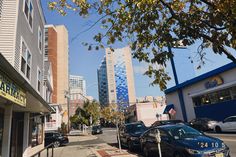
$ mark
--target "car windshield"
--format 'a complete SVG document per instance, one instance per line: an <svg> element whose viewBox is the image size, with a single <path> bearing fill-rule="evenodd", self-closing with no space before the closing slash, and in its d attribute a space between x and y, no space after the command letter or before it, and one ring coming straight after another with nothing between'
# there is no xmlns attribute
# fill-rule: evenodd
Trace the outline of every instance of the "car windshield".
<svg viewBox="0 0 236 157"><path fill-rule="evenodd" d="M127 127L127 132L136 134L143 133L145 130L146 132L146 127L145 126L141 124L136 124L138 125L127 125L126 129Z"/></svg>
<svg viewBox="0 0 236 157"><path fill-rule="evenodd" d="M179 126L171 128L168 131L171 136L175 139L180 139L189 138L193 138L193 137L202 135L202 133L188 126Z"/></svg>
<svg viewBox="0 0 236 157"><path fill-rule="evenodd" d="M92 129L100 129L100 126L93 126Z"/></svg>

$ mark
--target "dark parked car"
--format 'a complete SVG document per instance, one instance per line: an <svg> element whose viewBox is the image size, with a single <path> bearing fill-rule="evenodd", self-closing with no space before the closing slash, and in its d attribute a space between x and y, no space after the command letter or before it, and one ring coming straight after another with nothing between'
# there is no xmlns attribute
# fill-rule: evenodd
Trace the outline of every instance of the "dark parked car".
<svg viewBox="0 0 236 157"><path fill-rule="evenodd" d="M158 156L158 146L157 142L156 137L158 130L160 131L161 141L161 145L160 143L162 155L164 157L229 157L229 148L219 139L208 136L191 127L184 124L171 124L169 125L165 125L157 127L154 127L145 132L140 138L141 147L145 156L147 157L151 155Z"/></svg>
<svg viewBox="0 0 236 157"><path fill-rule="evenodd" d="M103 133L102 129L100 125L96 126L93 126L92 128L92 132L93 136L95 134L102 134Z"/></svg>
<svg viewBox="0 0 236 157"><path fill-rule="evenodd" d="M162 125L172 124L185 123L181 120L160 120L162 121L157 121L152 124L151 127L161 126Z"/></svg>
<svg viewBox="0 0 236 157"><path fill-rule="evenodd" d="M134 150L132 149L136 148L140 146L140 139L139 139L142 133L144 133L147 129L143 122L135 122L133 123L128 123L119 127L119 134L122 147L123 146L125 146L129 148L129 150Z"/></svg>
<svg viewBox="0 0 236 157"><path fill-rule="evenodd" d="M200 131L204 131L213 130L217 122L217 121L207 118L198 118L191 120L189 123L190 126Z"/></svg>
<svg viewBox="0 0 236 157"><path fill-rule="evenodd" d="M58 147L62 145L64 145L68 143L69 143L68 137L64 136L61 134L57 132L46 132L45 135L45 146L47 146L52 143L53 143L53 147Z"/></svg>

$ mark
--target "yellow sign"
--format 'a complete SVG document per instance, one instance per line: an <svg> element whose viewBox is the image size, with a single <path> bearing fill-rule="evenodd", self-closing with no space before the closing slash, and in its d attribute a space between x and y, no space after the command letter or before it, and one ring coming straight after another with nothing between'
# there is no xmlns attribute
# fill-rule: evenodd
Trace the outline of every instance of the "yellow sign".
<svg viewBox="0 0 236 157"><path fill-rule="evenodd" d="M25 107L26 105L26 93L11 80L7 77L0 73L0 96L17 104Z"/></svg>
<svg viewBox="0 0 236 157"><path fill-rule="evenodd" d="M205 86L207 89L216 87L217 86L221 85L225 82L223 80L220 76L216 76L210 79L210 80L205 83Z"/></svg>

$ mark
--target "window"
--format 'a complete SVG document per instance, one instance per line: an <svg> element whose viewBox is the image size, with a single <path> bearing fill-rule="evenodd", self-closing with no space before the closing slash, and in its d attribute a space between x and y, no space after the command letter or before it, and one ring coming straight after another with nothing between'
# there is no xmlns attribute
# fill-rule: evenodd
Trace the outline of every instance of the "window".
<svg viewBox="0 0 236 157"><path fill-rule="evenodd" d="M42 34L42 32L39 26L38 33L38 47L41 53L43 47L42 44L43 39Z"/></svg>
<svg viewBox="0 0 236 157"><path fill-rule="evenodd" d="M42 118L44 117L36 116L33 114L31 114L30 117L31 117L30 120L29 135L29 145L31 145L33 147L39 145L43 143L43 127Z"/></svg>
<svg viewBox="0 0 236 157"><path fill-rule="evenodd" d="M25 42L22 41L21 60L21 71L27 78L28 79L30 80L31 72L31 61L32 57L30 52L28 48L26 46Z"/></svg>
<svg viewBox="0 0 236 157"><path fill-rule="evenodd" d="M38 92L40 92L41 84L41 72L38 68L37 77L37 88Z"/></svg>
<svg viewBox="0 0 236 157"><path fill-rule="evenodd" d="M236 98L236 87L232 87L230 88L229 88L221 90L214 92L199 96L193 98L193 102L195 107L200 107L198 106L206 105L215 104L228 101L233 100L235 100Z"/></svg>
<svg viewBox="0 0 236 157"><path fill-rule="evenodd" d="M232 95L233 99L236 99L236 87L233 87L232 90Z"/></svg>
<svg viewBox="0 0 236 157"><path fill-rule="evenodd" d="M226 119L225 118L224 122L233 122L234 118L232 117L230 117Z"/></svg>
<svg viewBox="0 0 236 157"><path fill-rule="evenodd" d="M32 29L33 23L33 6L31 0L24 0L24 6L23 10L25 15L27 19L31 29Z"/></svg>
<svg viewBox="0 0 236 157"><path fill-rule="evenodd" d="M230 90L223 90L219 92L219 97L220 101L219 99L220 102L231 100Z"/></svg>

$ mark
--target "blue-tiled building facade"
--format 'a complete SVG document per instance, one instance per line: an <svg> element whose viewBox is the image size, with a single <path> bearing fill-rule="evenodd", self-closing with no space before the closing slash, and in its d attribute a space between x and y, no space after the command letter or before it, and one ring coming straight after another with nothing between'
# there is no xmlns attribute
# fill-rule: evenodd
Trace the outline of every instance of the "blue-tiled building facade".
<svg viewBox="0 0 236 157"><path fill-rule="evenodd" d="M115 54L115 63L114 67L115 75L116 88L117 102L118 105L121 110L129 106L129 102L128 87L127 77L126 72L127 74L126 67L125 63L124 54L119 52Z"/></svg>
<svg viewBox="0 0 236 157"><path fill-rule="evenodd" d="M130 50L127 46L126 48L119 49L115 49L115 52L113 52L109 49L106 49L106 55L103 60L98 71L98 82L99 100L101 105L116 104L117 104L119 109L123 110L130 105L130 102L134 102L136 98L135 97L134 84L133 73L131 57Z"/></svg>

